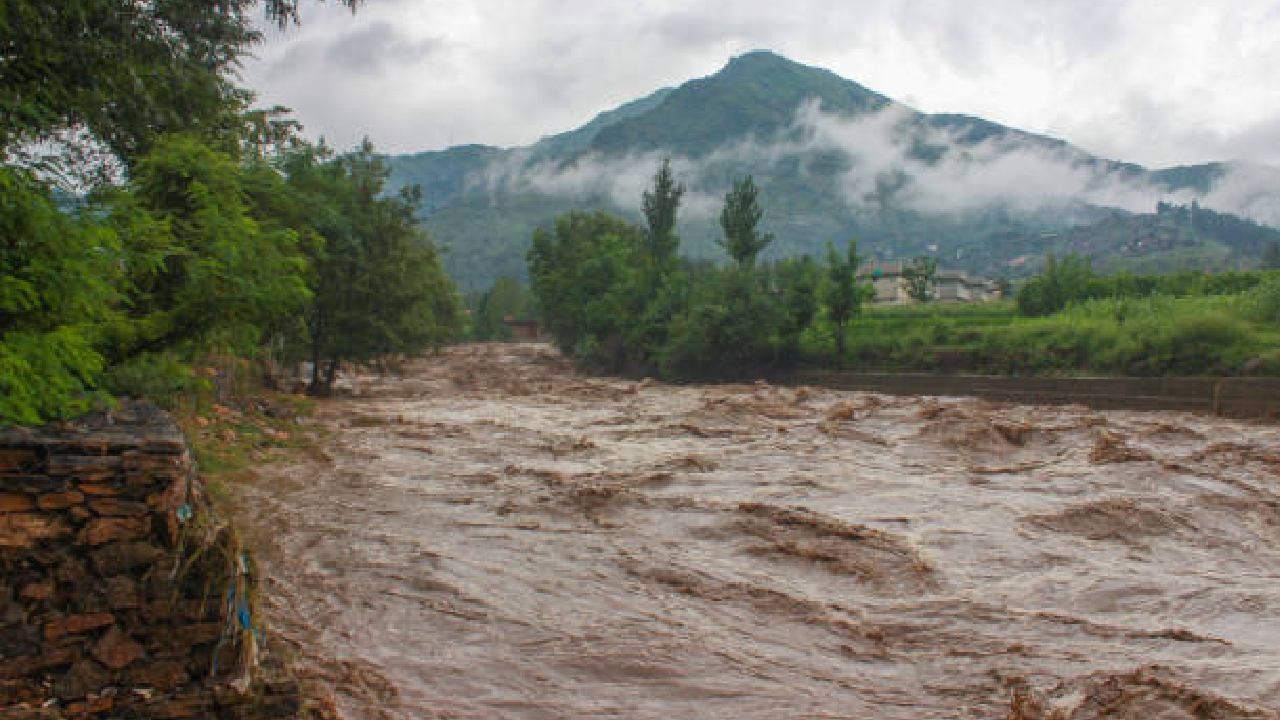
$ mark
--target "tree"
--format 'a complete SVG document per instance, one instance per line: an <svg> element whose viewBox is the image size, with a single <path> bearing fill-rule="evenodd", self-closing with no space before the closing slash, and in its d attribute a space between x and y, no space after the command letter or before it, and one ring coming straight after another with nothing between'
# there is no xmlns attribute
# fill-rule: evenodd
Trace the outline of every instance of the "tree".
<svg viewBox="0 0 1280 720"><path fill-rule="evenodd" d="M783 309L781 326L778 331L779 339L779 360L785 367L793 364L799 359L801 335L811 324L819 308L819 272L816 264L808 255L800 258L788 258L778 263L775 269Z"/></svg>
<svg viewBox="0 0 1280 720"><path fill-rule="evenodd" d="M673 267L680 239L675 232L676 216L681 199L685 191L685 185L675 182L668 158L664 159L654 176L652 189L644 192L642 198L642 208L646 223L644 238L645 248L656 284Z"/></svg>
<svg viewBox="0 0 1280 720"><path fill-rule="evenodd" d="M557 217L554 230L536 229L527 256L531 286L548 329L560 350L587 364L616 372L626 365L628 354L626 336L643 306L643 298L638 297L638 268L643 240L641 230L621 219L603 212L573 212Z"/></svg>
<svg viewBox="0 0 1280 720"><path fill-rule="evenodd" d="M414 218L421 194L416 185L388 198L383 192L389 168L367 139L357 150L329 160L323 148L302 147L283 163L295 204L304 211L296 214L296 222L307 223L319 242L306 244L312 269L310 277L311 300L304 313L304 340L313 366L310 394L328 395L339 367L346 362L363 363L391 354L417 352L450 340L460 326L460 303L433 246Z"/></svg>
<svg viewBox="0 0 1280 720"><path fill-rule="evenodd" d="M74 152L101 144L127 165L148 152L157 137L176 131L235 137L241 124L238 115L253 96L234 84L234 75L244 54L261 39L250 12L261 5L270 21L283 25L298 20L298 0L226 0L211 3L204 0L7 0L0 4L0 123L0 153L9 156L23 148L38 147L60 139ZM360 0L339 0L354 9Z"/></svg>
<svg viewBox="0 0 1280 720"><path fill-rule="evenodd" d="M138 160L127 193L107 193L105 203L118 234L128 239L129 325L112 338L112 361L122 362L137 354L176 348L197 352L214 346L224 351L248 353L260 342L263 330L282 316L298 311L309 296L304 277L307 260L298 248L298 235L291 229L261 225L251 215L241 166L226 154L217 152L187 134L159 138L152 151Z"/></svg>
<svg viewBox="0 0 1280 720"><path fill-rule="evenodd" d="M937 268L937 260L931 257L919 256L912 260L910 265L904 267L902 273L908 296L918 302L928 302L934 298L934 287Z"/></svg>
<svg viewBox="0 0 1280 720"><path fill-rule="evenodd" d="M822 301L834 329L836 347L837 363L842 364L846 355L847 329L851 319L860 313L861 305L867 294L866 290L857 283L856 276L861 260L857 254L857 240L850 239L843 259L839 256L830 242L827 246L827 262L825 282L822 288Z"/></svg>
<svg viewBox="0 0 1280 720"><path fill-rule="evenodd" d="M773 234L759 232L757 227L764 213L757 201L758 190L749 174L744 179L735 182L725 198L725 204L720 217L724 238L716 240L740 267L749 267L753 265L758 254L773 241Z"/></svg>
<svg viewBox="0 0 1280 720"><path fill-rule="evenodd" d="M514 278L507 276L503 276L498 278L488 290L476 296L471 308L472 314L471 337L478 340L511 340L510 330L505 323L505 319L524 320L533 319L535 298L527 287Z"/></svg>
<svg viewBox="0 0 1280 720"><path fill-rule="evenodd" d="M72 216L58 211L47 189L25 172L0 167L0 425L12 423L36 423L46 419L69 417L89 408L105 362L97 346L101 325L114 323L122 282L120 267L121 249L115 233L88 215Z"/></svg>
<svg viewBox="0 0 1280 720"><path fill-rule="evenodd" d="M764 290L763 272L755 267L735 265L713 271L702 277L689 303L688 313L673 317L668 342L662 352L661 367L665 375L686 378L748 378L768 372L779 360L777 339L786 323L785 308Z"/></svg>
<svg viewBox="0 0 1280 720"><path fill-rule="evenodd" d="M1016 293L1016 303L1020 313L1027 316L1041 316L1053 314L1063 309L1072 301L1085 299L1095 292L1095 276L1088 258L1070 254L1058 260L1051 253L1046 259L1042 272L1023 283Z"/></svg>

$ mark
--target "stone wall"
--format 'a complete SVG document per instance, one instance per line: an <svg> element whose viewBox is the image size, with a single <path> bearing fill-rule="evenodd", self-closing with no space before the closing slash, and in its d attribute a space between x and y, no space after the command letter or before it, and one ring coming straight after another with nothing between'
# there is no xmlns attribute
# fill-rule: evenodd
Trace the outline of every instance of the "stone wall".
<svg viewBox="0 0 1280 720"><path fill-rule="evenodd" d="M133 404L71 424L0 430L0 719L81 717L212 718L292 717L297 711L297 687L264 666L261 637L253 622L253 569L251 557L239 547L233 530L219 520L208 501L181 431L166 414L148 405Z"/></svg>

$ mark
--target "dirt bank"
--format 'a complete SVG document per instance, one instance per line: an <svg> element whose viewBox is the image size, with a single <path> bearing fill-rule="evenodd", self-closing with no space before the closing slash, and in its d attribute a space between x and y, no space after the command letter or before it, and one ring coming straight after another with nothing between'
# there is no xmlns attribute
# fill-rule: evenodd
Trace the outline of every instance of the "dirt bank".
<svg viewBox="0 0 1280 720"><path fill-rule="evenodd" d="M682 387L577 377L545 346L489 345L456 348L412 365L402 378L363 378L360 396L325 403L317 419L329 438L315 458L263 469L258 483L232 488L239 515L262 551L272 623L298 647L301 666L332 691L338 708L350 717L901 718L1280 718L1280 434L1271 427L1175 413L1103 412L755 385Z"/></svg>

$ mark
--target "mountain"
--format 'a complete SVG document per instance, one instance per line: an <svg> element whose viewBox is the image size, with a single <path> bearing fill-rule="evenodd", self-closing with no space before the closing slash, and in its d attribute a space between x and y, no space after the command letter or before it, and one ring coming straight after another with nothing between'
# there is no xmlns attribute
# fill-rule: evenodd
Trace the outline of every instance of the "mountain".
<svg viewBox="0 0 1280 720"><path fill-rule="evenodd" d="M716 74L659 91L602 113L579 128L516 149L474 145L391 157L391 189L414 182L424 187L424 225L446 249L446 266L464 289L481 289L501 275L525 276L524 255L533 229L572 209L604 209L639 221L640 196L661 159L668 156L688 191L681 209L682 252L693 257L719 257L717 217L724 193L734 179L750 172L761 188L765 228L778 237L766 256L819 255L826 244L857 236L864 252L885 260L932 253L945 265L991 276L1014 276L1034 271L1045 252L1086 251L1106 267L1248 267L1258 263L1258 248L1280 236L1272 227L1246 231L1224 222L1157 243L1131 241L1159 223L1155 213L1157 203L1192 204L1280 223L1280 170L1236 163L1214 163L1157 170L1097 157L1064 141L966 115L925 114L827 70L806 66L764 50L735 57Z"/></svg>

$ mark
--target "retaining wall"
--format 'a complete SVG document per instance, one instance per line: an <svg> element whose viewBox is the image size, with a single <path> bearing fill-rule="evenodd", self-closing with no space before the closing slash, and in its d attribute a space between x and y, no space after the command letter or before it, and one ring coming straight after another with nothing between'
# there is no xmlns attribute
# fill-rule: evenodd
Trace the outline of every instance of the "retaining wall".
<svg viewBox="0 0 1280 720"><path fill-rule="evenodd" d="M789 379L791 383L904 395L971 396L1003 401L1037 404L1079 404L1098 409L1160 410L1184 411L1242 418L1280 418L1280 378L1068 378L866 373L811 370L798 372Z"/></svg>
<svg viewBox="0 0 1280 720"><path fill-rule="evenodd" d="M182 433L163 411L136 403L71 425L0 429L0 719L83 717L167 718L257 718L294 716L298 706L297 687L286 679L273 679L260 662L261 642L252 622L252 560L238 545L233 531L217 518L205 496Z"/></svg>

